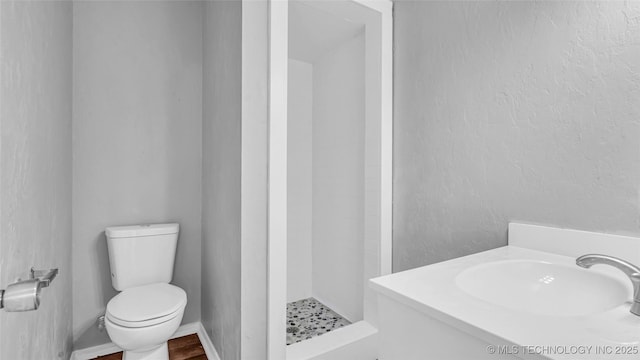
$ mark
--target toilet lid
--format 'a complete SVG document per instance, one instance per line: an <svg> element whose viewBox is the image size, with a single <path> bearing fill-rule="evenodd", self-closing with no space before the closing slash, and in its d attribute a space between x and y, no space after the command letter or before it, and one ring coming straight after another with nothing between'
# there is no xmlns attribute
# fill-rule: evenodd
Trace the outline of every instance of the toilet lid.
<svg viewBox="0 0 640 360"><path fill-rule="evenodd" d="M157 323L163 322L176 313L185 307L187 300L186 292L180 288L170 284L162 283L157 283L143 286L129 288L123 291L108 302L106 311L110 320L124 326L140 326L148 326Z"/></svg>

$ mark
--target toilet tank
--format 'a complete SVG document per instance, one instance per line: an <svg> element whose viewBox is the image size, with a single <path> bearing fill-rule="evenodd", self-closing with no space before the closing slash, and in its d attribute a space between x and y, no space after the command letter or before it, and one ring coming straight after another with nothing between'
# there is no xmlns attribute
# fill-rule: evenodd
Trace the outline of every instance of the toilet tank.
<svg viewBox="0 0 640 360"><path fill-rule="evenodd" d="M160 224L107 227L105 233L107 240L110 268L110 273L113 287L119 291L132 287L155 283L169 283L172 279L179 228L179 224L175 223Z"/></svg>

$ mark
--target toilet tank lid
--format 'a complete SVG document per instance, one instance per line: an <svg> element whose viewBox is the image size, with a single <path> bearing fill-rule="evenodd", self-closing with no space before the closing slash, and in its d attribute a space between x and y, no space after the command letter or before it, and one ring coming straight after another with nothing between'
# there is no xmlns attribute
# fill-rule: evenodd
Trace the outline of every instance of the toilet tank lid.
<svg viewBox="0 0 640 360"><path fill-rule="evenodd" d="M170 223L166 224L147 224L143 225L121 226L107 227L105 230L106 236L110 238L122 238L146 236L162 235L171 234L175 234L179 232L179 224L175 223Z"/></svg>

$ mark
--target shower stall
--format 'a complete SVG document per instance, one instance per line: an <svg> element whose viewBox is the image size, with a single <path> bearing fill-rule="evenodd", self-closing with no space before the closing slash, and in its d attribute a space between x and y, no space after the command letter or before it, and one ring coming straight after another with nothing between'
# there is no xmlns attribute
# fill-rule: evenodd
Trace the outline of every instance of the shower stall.
<svg viewBox="0 0 640 360"><path fill-rule="evenodd" d="M269 204L268 345L270 358L303 359L375 359L376 313L374 299L366 280L391 272L391 162L392 140L391 107L391 3L387 1L322 1L291 0L270 2L270 53Z"/></svg>

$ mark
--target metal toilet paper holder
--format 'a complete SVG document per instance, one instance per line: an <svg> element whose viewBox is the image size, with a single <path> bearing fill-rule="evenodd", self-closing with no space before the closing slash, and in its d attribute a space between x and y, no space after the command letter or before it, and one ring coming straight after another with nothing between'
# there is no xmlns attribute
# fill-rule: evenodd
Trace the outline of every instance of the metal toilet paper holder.
<svg viewBox="0 0 640 360"><path fill-rule="evenodd" d="M40 301L40 290L45 287L49 286L58 273L58 269L38 270L31 268L30 273L30 278L26 280L20 280L11 284L5 289L0 291L0 308L8 312L27 311L39 309Z"/></svg>

